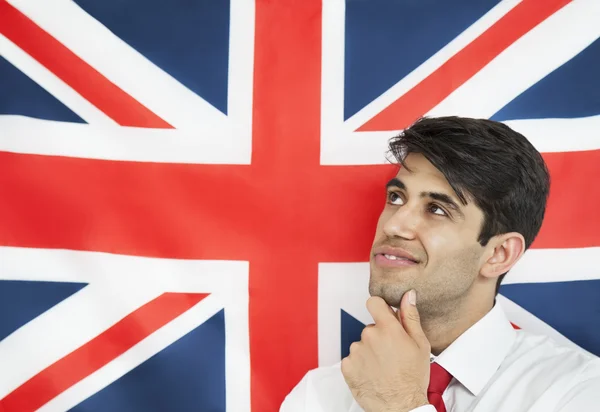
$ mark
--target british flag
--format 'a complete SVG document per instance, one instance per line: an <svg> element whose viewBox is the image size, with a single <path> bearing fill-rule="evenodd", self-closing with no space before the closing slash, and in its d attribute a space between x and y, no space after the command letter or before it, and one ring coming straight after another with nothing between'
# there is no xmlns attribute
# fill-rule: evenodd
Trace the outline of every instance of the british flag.
<svg viewBox="0 0 600 412"><path fill-rule="evenodd" d="M368 254L377 216L383 204L386 178L396 171L385 157L387 140L422 115L457 115L499 119L525 134L545 156L553 183L545 223L533 246L504 281L499 300L515 324L600 356L600 220L595 204L600 201L600 4L595 0L368 0L171 0L0 0L0 412L101 411L276 411L284 397L309 369L338 361L369 317L364 306L368 291Z"/></svg>

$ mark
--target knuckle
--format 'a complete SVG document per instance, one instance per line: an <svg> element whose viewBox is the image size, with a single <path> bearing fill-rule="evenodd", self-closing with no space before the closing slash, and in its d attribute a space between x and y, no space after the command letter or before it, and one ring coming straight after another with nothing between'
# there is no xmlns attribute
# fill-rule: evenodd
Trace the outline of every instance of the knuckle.
<svg viewBox="0 0 600 412"><path fill-rule="evenodd" d="M352 385L352 384L355 379L355 377L353 373L352 368L351 360L347 358L342 359L341 368L341 372L344 378L344 379L349 386Z"/></svg>
<svg viewBox="0 0 600 412"><path fill-rule="evenodd" d="M351 355L356 353L359 349L360 346L359 342L354 342L350 345L349 350L349 351Z"/></svg>
<svg viewBox="0 0 600 412"><path fill-rule="evenodd" d="M348 375L349 369L350 358L346 357L342 359L341 364L341 369L342 373L344 376Z"/></svg>
<svg viewBox="0 0 600 412"><path fill-rule="evenodd" d="M373 337L374 332L375 332L372 326L367 326L362 330L361 335L361 340L364 341L370 341Z"/></svg>

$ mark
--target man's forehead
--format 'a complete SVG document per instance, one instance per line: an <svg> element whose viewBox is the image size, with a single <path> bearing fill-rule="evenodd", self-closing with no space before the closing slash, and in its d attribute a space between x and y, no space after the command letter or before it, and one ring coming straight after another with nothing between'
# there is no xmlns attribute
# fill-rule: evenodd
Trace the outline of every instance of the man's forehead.
<svg viewBox="0 0 600 412"><path fill-rule="evenodd" d="M409 154L405 160L406 168L401 166L397 174L398 178L412 179L417 177L426 179L433 184L440 185L439 189L443 188L449 191L454 195L452 188L442 172L439 170L421 154Z"/></svg>

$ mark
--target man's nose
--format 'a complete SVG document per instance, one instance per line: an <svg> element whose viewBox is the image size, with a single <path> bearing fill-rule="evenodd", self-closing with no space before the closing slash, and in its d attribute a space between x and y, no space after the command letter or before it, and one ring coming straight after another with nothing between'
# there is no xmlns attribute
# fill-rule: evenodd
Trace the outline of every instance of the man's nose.
<svg viewBox="0 0 600 412"><path fill-rule="evenodd" d="M415 239L421 219L419 208L417 205L413 205L405 204L397 209L388 219L383 226L384 233L390 238L400 237L409 240Z"/></svg>

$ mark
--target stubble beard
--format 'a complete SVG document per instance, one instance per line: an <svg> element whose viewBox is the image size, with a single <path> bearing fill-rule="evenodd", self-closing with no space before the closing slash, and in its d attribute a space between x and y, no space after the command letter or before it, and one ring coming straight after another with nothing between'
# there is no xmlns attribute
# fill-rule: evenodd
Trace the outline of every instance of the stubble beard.
<svg viewBox="0 0 600 412"><path fill-rule="evenodd" d="M380 297L391 307L399 308L403 295L411 289L416 287L414 279L410 277L401 278L402 275L399 275L397 270L384 269L371 267L369 285L369 294L372 296L376 296Z"/></svg>
<svg viewBox="0 0 600 412"><path fill-rule="evenodd" d="M370 269L369 292L371 296L379 296L391 307L399 308L403 295L411 289L417 290L417 305L422 319L436 319L451 318L459 307L473 281L472 276L467 274L472 269L472 261L467 264L463 259L460 263L455 261L438 269L434 272L443 272L450 276L439 277L434 273L425 274L422 267L411 269L391 269L376 267L372 264ZM460 274L459 276L449 274Z"/></svg>

